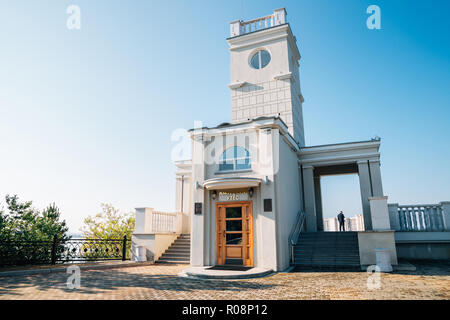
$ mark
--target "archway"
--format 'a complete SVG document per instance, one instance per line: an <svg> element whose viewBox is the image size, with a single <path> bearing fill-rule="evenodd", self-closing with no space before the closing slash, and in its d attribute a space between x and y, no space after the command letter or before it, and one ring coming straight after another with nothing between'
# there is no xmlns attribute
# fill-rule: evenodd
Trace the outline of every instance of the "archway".
<svg viewBox="0 0 450 320"><path fill-rule="evenodd" d="M360 188L359 183L359 178L357 174L339 174L337 175L324 175L320 177L321 192L323 225L323 231L339 231L339 225L337 215L341 210L345 216L345 231L363 231L364 229Z"/></svg>

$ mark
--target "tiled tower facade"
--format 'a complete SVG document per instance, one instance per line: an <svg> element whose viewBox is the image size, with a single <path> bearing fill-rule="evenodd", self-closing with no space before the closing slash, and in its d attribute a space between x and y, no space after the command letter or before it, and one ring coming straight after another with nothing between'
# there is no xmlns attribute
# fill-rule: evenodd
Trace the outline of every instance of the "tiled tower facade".
<svg viewBox="0 0 450 320"><path fill-rule="evenodd" d="M274 10L274 14L247 22L237 21L231 23L231 37L227 39L230 46L231 82L229 86L231 90L231 116L232 122L240 122L264 116L273 116L279 115L287 125L291 133L300 146L305 145L302 107L303 99L300 88L299 69L300 54L294 37L289 26L286 22L286 13L284 9Z"/></svg>

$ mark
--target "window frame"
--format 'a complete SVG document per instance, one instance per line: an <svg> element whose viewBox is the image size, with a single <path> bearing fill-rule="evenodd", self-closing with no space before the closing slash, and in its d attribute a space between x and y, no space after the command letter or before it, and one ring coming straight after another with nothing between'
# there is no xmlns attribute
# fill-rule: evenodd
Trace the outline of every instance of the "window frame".
<svg viewBox="0 0 450 320"><path fill-rule="evenodd" d="M218 172L220 173L225 172L234 172L251 170L252 167L251 162L251 157L250 153L246 148L239 146L233 146L224 150L220 157L219 162ZM225 156L227 152L229 149L233 149L233 157L231 158L226 158ZM245 151L246 156L243 156L237 157L238 149L241 149ZM232 165L232 169L221 169L222 164L223 165L228 165L226 166ZM239 165L246 165L245 161L249 161L247 167L243 168L238 168ZM244 164L238 162L243 160Z"/></svg>
<svg viewBox="0 0 450 320"><path fill-rule="evenodd" d="M252 68L256 70L260 70L266 67L271 61L271 54L268 50L261 48L254 52L250 56L249 64ZM268 55L269 60L266 65L262 66L262 52L266 52ZM254 67L252 63L253 60L255 56L258 56L258 68Z"/></svg>

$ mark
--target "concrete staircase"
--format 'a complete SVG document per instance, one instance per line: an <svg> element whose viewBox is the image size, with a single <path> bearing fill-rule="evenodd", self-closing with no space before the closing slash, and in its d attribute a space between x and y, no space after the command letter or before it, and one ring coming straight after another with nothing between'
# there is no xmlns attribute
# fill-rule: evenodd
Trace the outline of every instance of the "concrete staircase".
<svg viewBox="0 0 450 320"><path fill-rule="evenodd" d="M335 270L339 269L354 270L360 270L360 262L358 240L357 232L306 232L300 234L297 244L294 247L294 264L297 270L310 270L308 269L318 270L322 269L327 270Z"/></svg>
<svg viewBox="0 0 450 320"><path fill-rule="evenodd" d="M181 234L172 244L162 255L155 263L162 263L183 264L190 264L190 234Z"/></svg>

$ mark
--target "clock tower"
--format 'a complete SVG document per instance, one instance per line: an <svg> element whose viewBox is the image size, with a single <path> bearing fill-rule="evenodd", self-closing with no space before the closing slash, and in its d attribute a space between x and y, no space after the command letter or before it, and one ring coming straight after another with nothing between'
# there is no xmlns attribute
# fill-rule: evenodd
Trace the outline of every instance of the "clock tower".
<svg viewBox="0 0 450 320"><path fill-rule="evenodd" d="M289 24L286 20L286 10L282 8L276 10L270 15L245 22L240 20L230 22L230 36L227 40L230 52L231 71L229 87L231 91L231 118L233 123L241 122L265 116L279 116L286 124L290 133L301 147L305 145L302 106L303 98L300 87L299 68L300 55L295 38Z"/></svg>

